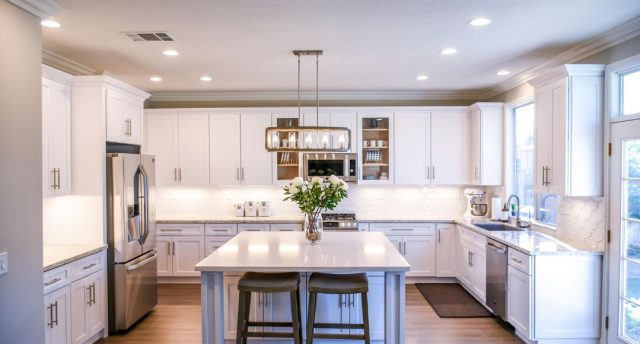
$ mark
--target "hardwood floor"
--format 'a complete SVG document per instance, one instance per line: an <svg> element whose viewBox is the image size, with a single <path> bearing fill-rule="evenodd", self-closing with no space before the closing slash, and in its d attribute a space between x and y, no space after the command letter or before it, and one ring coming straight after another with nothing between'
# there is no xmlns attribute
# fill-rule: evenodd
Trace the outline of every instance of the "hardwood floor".
<svg viewBox="0 0 640 344"><path fill-rule="evenodd" d="M167 343L201 343L200 330L200 292L199 285L159 285L159 304L154 311L125 334L112 335L98 343L117 343L140 344L153 343L158 344ZM521 343L510 331L504 328L493 318L483 318L445 319L439 318L413 285L408 285L406 295L406 344L484 344L496 344Z"/></svg>

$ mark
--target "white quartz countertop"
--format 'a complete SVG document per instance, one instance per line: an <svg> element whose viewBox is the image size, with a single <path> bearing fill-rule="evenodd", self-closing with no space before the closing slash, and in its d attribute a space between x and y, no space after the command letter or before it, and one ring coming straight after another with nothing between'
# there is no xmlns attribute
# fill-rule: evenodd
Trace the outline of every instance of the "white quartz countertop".
<svg viewBox="0 0 640 344"><path fill-rule="evenodd" d="M93 244L71 245L60 244L58 245L47 245L43 246L43 270L47 271L98 252L104 250L107 246L103 244Z"/></svg>
<svg viewBox="0 0 640 344"><path fill-rule="evenodd" d="M156 223L161 224L178 224L183 223L187 224L194 223L198 224L219 223L245 223L249 224L258 223L263 223L268 224L272 223L276 224L289 223L303 223L303 217L281 216L259 217L247 217L225 216L210 216L208 217L195 218L193 217L159 217L156 219Z"/></svg>
<svg viewBox="0 0 640 344"><path fill-rule="evenodd" d="M242 272L246 271L269 272L295 271L300 272L337 272L406 271L410 270L410 265L391 243L383 233L363 232L325 232L320 242L316 244L309 243L302 232L242 232L196 265L195 269L199 271L227 271Z"/></svg>

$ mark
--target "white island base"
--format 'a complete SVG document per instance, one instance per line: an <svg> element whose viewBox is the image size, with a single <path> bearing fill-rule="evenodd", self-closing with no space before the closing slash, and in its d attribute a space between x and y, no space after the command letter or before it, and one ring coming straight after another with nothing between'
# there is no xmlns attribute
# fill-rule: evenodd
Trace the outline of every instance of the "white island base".
<svg viewBox="0 0 640 344"><path fill-rule="evenodd" d="M314 272L348 273L355 272L367 272L369 276L369 313L372 341L396 344L404 344L405 288L405 273L411 267L382 233L358 232L326 232L321 242L315 245L309 244L301 232L243 232L196 265L196 270L201 271L202 330L203 342L220 344L235 341L235 323L237 315L237 280L240 274L247 271L266 272L296 271L304 274L301 283L303 334L306 323L306 282L308 275ZM336 300L318 304L317 320L321 321L321 307L325 306L327 316L338 316L343 321L357 322L361 320L359 298L351 296L330 296ZM252 309L252 317L263 320L284 321L290 319L289 305L278 306L277 294L253 297L257 304Z"/></svg>

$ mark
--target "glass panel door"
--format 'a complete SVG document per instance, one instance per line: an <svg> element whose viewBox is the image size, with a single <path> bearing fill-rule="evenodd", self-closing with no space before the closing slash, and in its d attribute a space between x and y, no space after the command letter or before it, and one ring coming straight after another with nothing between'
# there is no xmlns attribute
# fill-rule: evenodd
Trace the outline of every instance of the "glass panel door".
<svg viewBox="0 0 640 344"><path fill-rule="evenodd" d="M612 126L611 188L611 222L612 240L610 248L610 294L609 315L613 326L609 328L609 343L625 343L640 344L640 121L617 122Z"/></svg>

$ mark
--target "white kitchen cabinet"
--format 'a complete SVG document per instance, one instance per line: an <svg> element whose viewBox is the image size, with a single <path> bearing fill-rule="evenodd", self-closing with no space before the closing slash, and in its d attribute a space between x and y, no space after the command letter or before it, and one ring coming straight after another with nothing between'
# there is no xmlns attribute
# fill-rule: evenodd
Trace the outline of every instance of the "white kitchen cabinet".
<svg viewBox="0 0 640 344"><path fill-rule="evenodd" d="M435 241L435 237L430 235L422 235L400 236L389 235L388 237L391 242L398 248L400 252L411 266L411 270L405 274L409 277L416 277L435 276L435 254L436 248Z"/></svg>
<svg viewBox="0 0 640 344"><path fill-rule="evenodd" d="M395 136L394 113L390 111L367 110L357 111L358 132L357 137L360 157L359 158L358 166L360 169L358 184L371 184L380 185L393 184L395 176L395 162L394 151ZM376 142L375 148L371 145L372 141ZM365 146L364 141L370 144ZM382 148L377 144L382 143Z"/></svg>
<svg viewBox="0 0 640 344"><path fill-rule="evenodd" d="M186 185L190 186L209 185L209 114L183 112L185 113L147 113L147 124L146 153L156 156L156 184L160 186L171 185Z"/></svg>
<svg viewBox="0 0 640 344"><path fill-rule="evenodd" d="M454 108L430 111L397 111L394 120L394 128L399 135L395 135L395 184L406 184L465 185L468 181L468 137L469 115L466 109L458 109Z"/></svg>
<svg viewBox="0 0 640 344"><path fill-rule="evenodd" d="M225 305L224 314L225 322L224 337L227 340L236 340L237 334L237 323L239 299L238 283L241 275L225 275L223 284L224 288L224 307ZM262 315L263 311L262 306L262 296L256 293L252 293L251 302L249 321L262 321ZM260 301L260 306L258 305Z"/></svg>
<svg viewBox="0 0 640 344"><path fill-rule="evenodd" d="M222 246L231 239L234 237L232 236L207 236L205 239L205 256L207 256L214 252Z"/></svg>
<svg viewBox="0 0 640 344"><path fill-rule="evenodd" d="M71 193L71 83L72 76L49 67L43 65L42 92L42 154L43 162L42 173L43 179L42 184L44 197L67 195Z"/></svg>
<svg viewBox="0 0 640 344"><path fill-rule="evenodd" d="M64 344L71 343L70 294L70 288L68 285L44 295L44 308L45 330L45 344Z"/></svg>
<svg viewBox="0 0 640 344"><path fill-rule="evenodd" d="M286 223L284 224L270 224L270 231L283 231L287 232L287 231L291 232L296 231L302 231L302 224L298 223Z"/></svg>
<svg viewBox="0 0 640 344"><path fill-rule="evenodd" d="M437 224L436 229L436 235L437 239L436 248L436 277L454 277L456 269L456 258L458 254L456 247L456 226L452 223L448 223L446 224Z"/></svg>
<svg viewBox="0 0 640 344"><path fill-rule="evenodd" d="M143 140L143 135L142 131L143 125L143 104L148 95L141 97L137 95L127 94L120 89L112 88L108 88L106 92L106 135L107 141L111 142L141 145Z"/></svg>
<svg viewBox="0 0 640 344"><path fill-rule="evenodd" d="M171 253L172 245L172 237L168 236L156 236L157 262L157 273L159 277L163 277L172 276L173 272L173 257Z"/></svg>
<svg viewBox="0 0 640 344"><path fill-rule="evenodd" d="M522 334L528 338L532 338L533 336L530 325L532 317L531 314L532 307L530 301L530 295L533 295L533 285L531 276L509 265L507 275L507 301L508 311L507 320L511 325L515 327L516 331Z"/></svg>
<svg viewBox="0 0 640 344"><path fill-rule="evenodd" d="M211 174L210 185L268 185L272 183L272 156L264 147L264 141L265 129L271 125L271 113L233 113L229 114L211 114L210 127L211 144L210 148L211 164L210 168Z"/></svg>
<svg viewBox="0 0 640 344"><path fill-rule="evenodd" d="M486 251L482 249L471 247L469 251L470 252L469 263L471 266L471 288L482 302L485 302L486 298Z"/></svg>
<svg viewBox="0 0 640 344"><path fill-rule="evenodd" d="M71 338L73 344L80 343L84 343L102 330L105 324L104 286L105 280L103 271L99 271L70 284L71 293L70 297L71 301Z"/></svg>
<svg viewBox="0 0 640 344"><path fill-rule="evenodd" d="M174 236L172 239L172 251L173 259L172 263L173 267L173 276L178 277L187 277L192 276L199 277L200 273L194 270L194 266L205 257L204 250L204 237L200 236Z"/></svg>
<svg viewBox="0 0 640 344"><path fill-rule="evenodd" d="M357 142L357 115L355 111L342 110L320 111L318 118L315 109L304 109L303 114L303 126L320 126L343 127L349 128L351 132L351 136L343 139L349 139L351 143L351 149L347 152L357 152L358 147ZM332 135L329 139L329 145L333 148L339 148L340 137ZM319 139L317 135L311 134L312 142L318 142Z"/></svg>
<svg viewBox="0 0 640 344"><path fill-rule="evenodd" d="M486 237L465 228L458 227L462 255L459 258L457 277L468 290L478 299L484 304L486 296Z"/></svg>
<svg viewBox="0 0 640 344"><path fill-rule="evenodd" d="M157 228L158 235L156 239L158 252L158 258L157 269L159 277L199 277L200 273L194 270L194 266L205 257L205 228L204 224L159 224Z"/></svg>
<svg viewBox="0 0 640 344"><path fill-rule="evenodd" d="M502 185L503 151L503 103L475 103L470 108L470 139L469 143L470 169L470 174L471 184L476 185Z"/></svg>
<svg viewBox="0 0 640 344"><path fill-rule="evenodd" d="M603 92L604 65L585 65L564 65L552 70L529 82L534 88L535 120L535 150L534 191L570 196L600 196L603 192L603 125L604 119Z"/></svg>

